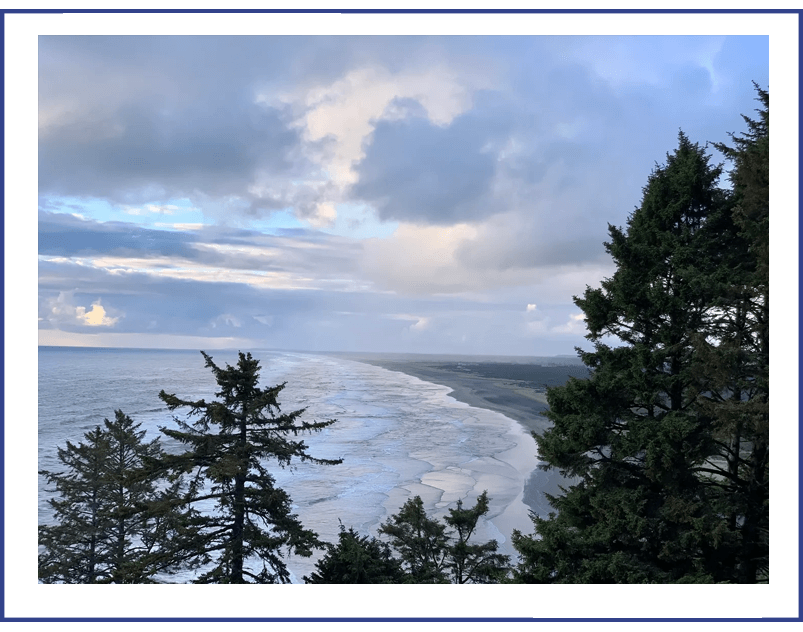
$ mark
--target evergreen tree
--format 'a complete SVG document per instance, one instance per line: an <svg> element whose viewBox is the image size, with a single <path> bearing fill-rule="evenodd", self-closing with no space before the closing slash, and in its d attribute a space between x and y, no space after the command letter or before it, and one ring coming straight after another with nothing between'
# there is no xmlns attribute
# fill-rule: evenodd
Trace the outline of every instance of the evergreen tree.
<svg viewBox="0 0 803 632"><path fill-rule="evenodd" d="M394 557L389 546L373 537L361 536L352 528L347 529L341 523L338 545L327 543L327 554L316 563L316 571L304 578L305 583L333 584L372 584L403 583L406 578L400 561Z"/></svg>
<svg viewBox="0 0 803 632"><path fill-rule="evenodd" d="M537 438L540 456L547 464L581 480L562 496L549 498L558 512L547 519L534 518L539 539L514 533L514 543L522 558L515 577L522 582L634 582L721 581L715 574L722 520L711 507L709 491L697 474L715 449L710 424L698 405L701 387L695 370L698 365L696 345L698 332L705 326L714 294L711 279L716 263L705 228L707 220L720 217L727 207L727 195L716 186L722 169L710 165L708 155L681 132L678 147L649 177L640 207L629 217L626 231L612 226L606 247L617 266L615 274L574 301L583 310L594 352L580 352L581 359L592 371L589 380L571 379L566 386L548 389L549 413L554 426Z"/></svg>
<svg viewBox="0 0 803 632"><path fill-rule="evenodd" d="M249 354L240 353L237 366L218 367L209 355L201 351L220 388L216 395L221 401L187 401L161 390L160 397L170 409L189 408L188 422L174 417L179 429L160 428L164 434L189 447L183 454L166 456L158 466L166 470L189 474L189 490L182 504L193 509L192 522L180 546L200 564L211 564L211 568L197 578L196 583L285 583L291 581L283 557L285 550L304 556L323 546L314 532L305 529L291 510L291 499L285 491L275 486L275 480L266 467L266 460L274 459L284 468L294 459L320 464L338 464L340 460L317 459L308 454L306 443L292 438L299 434L319 431L333 424L334 420L319 422L299 422L304 409L282 414L277 398L285 384L263 389L258 386L260 364ZM245 565L249 559L259 560L263 568L255 573Z"/></svg>
<svg viewBox="0 0 803 632"><path fill-rule="evenodd" d="M469 540L473 534L480 518L489 512L489 502L487 491L483 491L473 508L463 509L462 499L457 501L457 507L449 510L449 515L443 519L454 530L453 543L449 546L446 567L450 571L453 582L458 584L471 583L496 583L507 577L509 556L497 553L498 542L494 540L477 544L469 544Z"/></svg>
<svg viewBox="0 0 803 632"><path fill-rule="evenodd" d="M39 579L45 583L136 583L151 582L156 574L181 565L180 559L168 544L181 518L171 510L171 500L177 493L177 484L158 480L158 476L143 471L143 461L162 455L158 439L143 443L145 432L121 411L117 409L114 421L104 420L104 428L99 426L84 435L85 441L77 445L67 442L67 448L58 448L58 460L67 468L62 472L40 471L59 496L49 501L58 523L39 526Z"/></svg>
<svg viewBox="0 0 803 632"><path fill-rule="evenodd" d="M755 85L761 105L759 121L744 117L748 130L743 136L731 135L734 146L716 145L734 164L730 176L734 194L734 208L716 228L711 240L725 241L730 247L723 249L716 278L717 298L712 306L704 333L698 340L699 358L698 375L701 385L700 406L711 418L717 450L701 470L722 514L727 517L729 556L724 562L733 582L750 583L768 580L769 518L769 139L769 93Z"/></svg>
<svg viewBox="0 0 803 632"><path fill-rule="evenodd" d="M479 520L489 511L489 499L485 490L473 508L465 509L461 500L457 501L457 507L449 510L449 515L444 517L445 525L427 516L420 497L416 496L405 503L401 510L379 527L379 532L390 537L391 545L399 554L404 565L409 583L496 583L507 577L509 556L497 553L498 545L496 540L478 544L468 544ZM446 527L451 527L452 531L448 532Z"/></svg>
<svg viewBox="0 0 803 632"><path fill-rule="evenodd" d="M379 533L389 536L391 545L399 554L405 569L409 583L448 583L446 572L448 538L445 525L427 516L420 496L415 496L404 504L398 513L391 516L389 520L380 526Z"/></svg>

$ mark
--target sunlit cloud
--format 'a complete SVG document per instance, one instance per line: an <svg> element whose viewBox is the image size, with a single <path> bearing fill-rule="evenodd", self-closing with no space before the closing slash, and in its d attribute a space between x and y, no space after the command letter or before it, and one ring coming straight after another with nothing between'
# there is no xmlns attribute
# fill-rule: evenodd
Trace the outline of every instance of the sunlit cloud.
<svg viewBox="0 0 803 632"><path fill-rule="evenodd" d="M111 327L120 320L121 316L109 316L101 303L101 299L98 299L91 304L89 311L83 305L74 305L74 293L70 291L58 292L58 296L47 302L48 314L38 319L46 321L52 326L57 327L64 325L81 325L93 327Z"/></svg>
<svg viewBox="0 0 803 632"><path fill-rule="evenodd" d="M652 169L675 145L679 127L695 142L727 142L755 108L752 80L768 85L768 37L684 37L350 37L41 37L39 41L39 328L49 330L226 336L231 333L278 348L334 347L425 352L508 353L572 353L587 331L573 299L611 275L616 267L605 249L609 225L625 227Z"/></svg>
<svg viewBox="0 0 803 632"><path fill-rule="evenodd" d="M582 334L586 332L585 322L585 317L583 313L579 313L577 314L570 314L568 320L562 325L555 327L552 331L556 333L567 334Z"/></svg>
<svg viewBox="0 0 803 632"><path fill-rule="evenodd" d="M123 206L122 211L129 215L141 216L151 214L172 215L179 211L197 210L195 209L188 209L176 206L177 205L161 205L150 204L138 207L128 206Z"/></svg>

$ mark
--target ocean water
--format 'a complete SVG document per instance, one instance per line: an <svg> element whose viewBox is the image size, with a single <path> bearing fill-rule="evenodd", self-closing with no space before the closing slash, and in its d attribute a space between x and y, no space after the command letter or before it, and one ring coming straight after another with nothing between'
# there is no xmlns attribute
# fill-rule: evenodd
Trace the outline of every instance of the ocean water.
<svg viewBox="0 0 803 632"><path fill-rule="evenodd" d="M304 420L337 419L337 423L321 432L304 437L312 456L344 459L341 465L323 466L304 463L283 470L274 462L271 468L278 485L290 493L295 514L325 541L336 542L340 522L364 534L375 535L377 528L409 498L420 495L430 516L442 516L462 498L468 507L484 489L491 498L491 509L477 532L478 541L496 538L503 552L516 557L509 540L513 529L532 532L529 510L522 501L524 484L537 465L535 441L517 423L496 412L471 407L448 397L449 388L367 364L331 357L299 353L255 352L262 365L260 383L264 386L287 382L279 400L284 411L306 408ZM164 448L171 452L181 448L159 433L159 426L173 427L173 415L157 397L161 389L187 399L213 399L217 384L198 351L181 351L39 347L38 447L39 469L60 471L56 448L83 440L84 433L114 416L114 409L121 409L147 430L146 440L160 436ZM315 559L292 556L287 561L295 582L314 570ZM45 482L39 477L39 524L53 522ZM218 367L237 362L235 351L210 352ZM173 576L172 581L189 581L191 576Z"/></svg>

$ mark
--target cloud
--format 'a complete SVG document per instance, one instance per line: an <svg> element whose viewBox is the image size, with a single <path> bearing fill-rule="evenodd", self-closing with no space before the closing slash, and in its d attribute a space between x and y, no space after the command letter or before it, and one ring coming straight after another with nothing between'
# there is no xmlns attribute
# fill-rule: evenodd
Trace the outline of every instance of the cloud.
<svg viewBox="0 0 803 632"><path fill-rule="evenodd" d="M492 109L475 111L459 116L446 127L419 117L379 122L364 157L357 168L359 180L352 189L352 195L373 205L381 219L444 225L466 222L488 217L506 209L504 202L493 195L492 186L496 175L500 148L506 144L506 118Z"/></svg>
<svg viewBox="0 0 803 632"><path fill-rule="evenodd" d="M79 320L83 320L86 325L93 326L112 326L119 320L119 316L113 318L106 316L106 312L101 303L99 298L95 303L92 304L92 309L87 313L85 307L80 306L76 308L76 316Z"/></svg>
<svg viewBox="0 0 803 632"><path fill-rule="evenodd" d="M359 263L360 244L346 238L302 230L275 235L266 235L256 231L218 227L188 227L183 230L168 231L143 228L130 223L83 220L68 215L40 211L39 232L39 257L51 260L67 258L84 266L112 270L119 274L141 273L185 279L239 282L271 287L323 287L334 284L353 286L359 283L353 275Z"/></svg>
<svg viewBox="0 0 803 632"><path fill-rule="evenodd" d="M236 315L225 313L227 314L221 314L210 322L211 328L216 328L219 324L224 326L238 328L242 328L242 321Z"/></svg>
<svg viewBox="0 0 803 632"><path fill-rule="evenodd" d="M424 37L41 37L39 53L39 148L41 189L39 223L39 323L41 328L218 337L231 332L266 346L504 352L568 351L585 331L570 298L612 273L613 263L603 247L609 224L625 226L653 166L675 147L678 126L696 141L728 141L727 132L744 129L740 115L754 108L751 78L766 86L768 38ZM205 224L173 207L179 197L204 216ZM95 217L148 221L150 229L125 221L91 221ZM110 200L102 216L92 198ZM276 228L300 219L305 228ZM270 222L256 221L278 210Z"/></svg>
<svg viewBox="0 0 803 632"><path fill-rule="evenodd" d="M39 255L69 256L107 253L130 254L135 253L142 258L156 255L192 257L192 243L197 240L197 236L180 232L172 232L142 228L126 222L107 222L103 223L78 217L72 214L56 213L39 210Z"/></svg>
<svg viewBox="0 0 803 632"><path fill-rule="evenodd" d="M583 334L586 332L585 321L585 316L582 312L578 314L570 314L568 320L562 325L553 328L552 331L556 333L565 334Z"/></svg>
<svg viewBox="0 0 803 632"><path fill-rule="evenodd" d="M368 278L382 288L414 294L424 294L463 291L473 286L471 281L465 278L464 271L456 264L455 253L460 243L476 234L476 229L466 224L459 224L448 227L429 226L425 227L401 224L391 237L366 240L364 244L364 271Z"/></svg>
<svg viewBox="0 0 803 632"><path fill-rule="evenodd" d="M39 312L44 315L39 317L40 327L44 320L48 327L59 329L64 326L113 327L123 315L108 316L99 298L91 304L91 308L88 312L85 306L75 305L74 291L61 291L57 296L46 301L44 307L44 311Z"/></svg>
<svg viewBox="0 0 803 632"><path fill-rule="evenodd" d="M259 173L268 172L285 177L299 175L304 168L304 158L292 153L299 141L297 132L288 127L281 111L254 102L254 81L270 76L274 63L257 68L259 61L281 46L280 38L251 39L142 37L122 38L42 38L40 49L39 181L41 194L104 198L122 204L143 204L158 199L186 197L221 201L235 195L249 212L286 206L285 200L253 198L247 191Z"/></svg>
<svg viewBox="0 0 803 632"><path fill-rule="evenodd" d="M71 332L49 329L39 329L38 334L38 346L68 346L91 347L136 348L169 349L186 349L190 350L207 349L253 349L257 345L255 340L231 337L174 335L143 333L83 333Z"/></svg>
<svg viewBox="0 0 803 632"><path fill-rule="evenodd" d="M196 209L192 209L182 208L175 205L163 204L164 205L149 204L141 207L136 207L125 205L123 206L122 211L127 214L138 216L150 214L154 214L173 215L177 210L186 211L198 210Z"/></svg>
<svg viewBox="0 0 803 632"><path fill-rule="evenodd" d="M312 172L306 182L307 190L299 195L312 198L302 202L300 198L295 198L297 215L312 222L314 226L331 225L335 215L335 204L346 200L348 187L356 183L360 177L354 167L366 158L366 147L384 122L405 119L415 114L437 126L448 126L457 115L471 108L473 92L487 83L473 75L456 72L446 62L429 64L425 67L412 66L394 72L378 64L368 65L352 69L331 83L315 83L278 94L267 92L259 95L256 100L269 106L286 108L296 113L291 127L299 131L303 140L300 150L311 163L320 166L321 172ZM259 183L254 190L267 189Z"/></svg>
<svg viewBox="0 0 803 632"><path fill-rule="evenodd" d="M432 318L430 317L419 316L410 314L390 314L385 317L396 320L415 321L404 330L413 333L423 331L430 328L432 324Z"/></svg>

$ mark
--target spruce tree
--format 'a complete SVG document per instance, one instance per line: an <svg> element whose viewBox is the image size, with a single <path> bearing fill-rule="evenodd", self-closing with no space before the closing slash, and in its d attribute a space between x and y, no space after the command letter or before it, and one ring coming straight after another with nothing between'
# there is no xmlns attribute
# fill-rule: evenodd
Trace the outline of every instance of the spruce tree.
<svg viewBox="0 0 803 632"><path fill-rule="evenodd" d="M291 580L283 557L286 550L306 557L323 546L315 533L305 528L291 511L291 499L285 491L275 486L275 480L267 468L267 460L274 460L282 467L289 466L294 459L319 464L336 464L342 461L313 458L303 441L294 439L298 434L320 431L336 421L304 422L299 421L304 409L282 414L277 398L286 384L265 388L258 387L260 363L249 354L240 353L236 366L218 367L209 355L201 351L219 386L218 401L188 401L162 391L158 394L170 410L189 408L187 421L174 417L179 429L160 428L165 435L187 446L185 453L165 457L158 465L162 470L187 473L189 482L183 505L192 509L192 521L180 546L200 564L211 565L195 582L200 583L286 583ZM261 569L254 570L246 564L252 559Z"/></svg>
<svg viewBox="0 0 803 632"><path fill-rule="evenodd" d="M446 572L448 539L445 525L427 516L421 496L407 500L400 510L379 527L379 533L389 536L391 546L400 555L407 577L407 583L449 583Z"/></svg>
<svg viewBox="0 0 803 632"><path fill-rule="evenodd" d="M391 546L398 552L406 570L408 583L498 583L508 575L509 556L497 553L498 543L495 539L482 543L469 543L479 521L489 510L489 501L487 491L483 491L473 508L463 508L463 501L458 499L456 508L451 508L443 523L427 516L419 495L407 501L398 513L380 526L379 532L390 537Z"/></svg>
<svg viewBox="0 0 803 632"><path fill-rule="evenodd" d="M711 489L720 512L727 517L727 556L723 561L732 581L742 583L766 582L769 578L769 185L769 93L756 86L761 107L758 121L744 116L748 131L742 135L731 134L733 146L715 145L734 164L730 175L734 196L732 209L714 229L711 239L730 246L722 249L716 281L717 297L711 309L704 333L698 340L699 355L698 375L701 385L700 406L710 416L716 442L716 451L699 472Z"/></svg>
<svg viewBox="0 0 803 632"><path fill-rule="evenodd" d="M181 566L181 560L168 544L182 518L172 510L172 501L178 492L177 485L143 469L144 461L157 458L162 454L158 439L143 442L145 432L121 411L117 409L114 421L104 420L104 428L99 426L84 435L85 442L58 449L58 459L66 469L60 472L40 471L59 496L49 500L57 524L39 526L39 578L44 583L141 583L155 581L154 576Z"/></svg>
<svg viewBox="0 0 803 632"><path fill-rule="evenodd" d="M498 553L498 543L495 539L482 543L468 543L474 533L480 518L489 512L489 499L486 491L482 491L474 507L464 509L462 500L457 500L457 507L449 509L449 514L443 518L446 524L453 529L452 542L449 547L446 566L450 572L453 583L461 584L468 583L497 583L506 577L508 573L509 556Z"/></svg>
<svg viewBox="0 0 803 632"><path fill-rule="evenodd" d="M514 543L522 558L515 574L519 581L546 582L629 582L720 581L715 572L722 519L711 507L708 488L701 484L698 471L715 449L710 424L697 403L702 389L697 376L697 334L705 325L714 292L711 279L716 263L704 227L711 217L719 217L727 207L728 197L717 185L722 168L712 165L704 150L680 132L678 147L650 176L640 205L629 218L625 231L610 225L606 248L616 264L615 274L574 301L583 310L594 352L577 351L592 373L588 380L571 379L566 386L548 389L549 417L555 425L536 438L543 462L581 480L551 502L558 512L547 519L534 518L539 538L514 534Z"/></svg>
<svg viewBox="0 0 803 632"><path fill-rule="evenodd" d="M394 558L388 544L369 536L361 536L352 528L347 529L341 523L338 544L326 543L327 554L316 563L316 570L309 576L304 577L305 583L318 584L373 584L404 583L405 574L400 560Z"/></svg>

